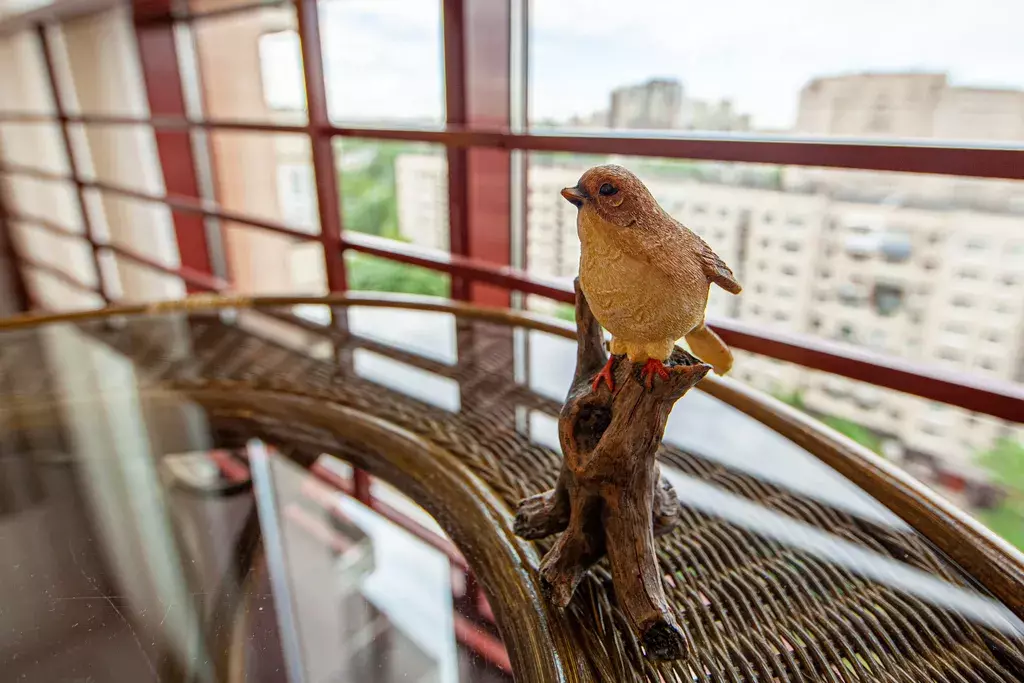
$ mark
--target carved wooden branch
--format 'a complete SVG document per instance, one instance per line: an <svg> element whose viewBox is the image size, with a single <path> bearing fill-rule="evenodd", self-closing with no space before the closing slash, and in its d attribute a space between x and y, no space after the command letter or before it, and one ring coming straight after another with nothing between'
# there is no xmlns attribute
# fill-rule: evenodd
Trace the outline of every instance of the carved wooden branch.
<svg viewBox="0 0 1024 683"><path fill-rule="evenodd" d="M538 539L562 532L552 549L544 557L539 571L549 596L559 607L566 607L584 573L606 553L609 558L617 601L638 634L648 655L657 659L678 659L686 653L686 641L665 599L654 545L656 536L669 530L678 522L679 510L677 498L670 484L662 478L655 457L673 404L712 369L677 347L667 365L669 380L655 379L651 390L646 389L640 376L641 364L633 364L624 357L616 358L614 394L602 383L595 392L590 385L607 360L603 334L576 280L576 309L578 352L574 379L559 419L559 434L564 460L556 488L521 501L516 515L515 532L525 539Z"/></svg>

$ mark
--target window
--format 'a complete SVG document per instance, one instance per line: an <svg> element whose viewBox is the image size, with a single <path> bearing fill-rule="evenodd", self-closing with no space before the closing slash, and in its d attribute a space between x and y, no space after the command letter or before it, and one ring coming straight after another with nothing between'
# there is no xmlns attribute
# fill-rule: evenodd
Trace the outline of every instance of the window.
<svg viewBox="0 0 1024 683"><path fill-rule="evenodd" d="M979 238L972 238L967 241L965 245L966 249L970 251L980 251L985 249L987 245L983 239Z"/></svg>
<svg viewBox="0 0 1024 683"><path fill-rule="evenodd" d="M270 109L302 112L306 106L304 85L301 77L302 71L301 49L298 34L294 31L289 30L265 34L259 38L258 49L264 100Z"/></svg>
<svg viewBox="0 0 1024 683"><path fill-rule="evenodd" d="M277 169L277 189L282 215L286 223L315 232L317 222L317 205L312 168L310 164L280 163Z"/></svg>
<svg viewBox="0 0 1024 683"><path fill-rule="evenodd" d="M840 302L848 306L855 306L861 303L863 299L859 288L851 283L844 283L837 289L837 297Z"/></svg>
<svg viewBox="0 0 1024 683"><path fill-rule="evenodd" d="M385 121L432 125L443 122L445 113L444 94L445 90L441 0L389 0L385 2L352 2L337 0L321 0L319 3L324 67L328 103L331 119L341 121Z"/></svg>
<svg viewBox="0 0 1024 683"><path fill-rule="evenodd" d="M903 263L909 260L912 254L912 242L909 234L902 232L890 232L882 238L879 248L880 253L884 261L891 263Z"/></svg>
<svg viewBox="0 0 1024 683"><path fill-rule="evenodd" d="M963 355L962 350L951 347L945 346L939 349L939 357L944 360L958 362L963 359Z"/></svg>
<svg viewBox="0 0 1024 683"><path fill-rule="evenodd" d="M958 295L954 296L951 302L954 307L961 308L968 308L972 306L972 300L968 297L964 295Z"/></svg>
<svg viewBox="0 0 1024 683"><path fill-rule="evenodd" d="M876 313L882 316L892 316L903 306L904 300L904 291L902 287L890 284L879 283L875 285L872 295L872 302Z"/></svg>
<svg viewBox="0 0 1024 683"><path fill-rule="evenodd" d="M797 272L796 266L788 265L784 265L781 269L782 274L789 276L796 276Z"/></svg>
<svg viewBox="0 0 1024 683"><path fill-rule="evenodd" d="M981 278L981 273L978 269L974 268L967 268L961 269L958 273L958 278L966 280L977 280Z"/></svg>
<svg viewBox="0 0 1024 683"><path fill-rule="evenodd" d="M783 243L783 248L787 251L792 252L796 252L800 251L802 245L799 241L793 240L788 240Z"/></svg>

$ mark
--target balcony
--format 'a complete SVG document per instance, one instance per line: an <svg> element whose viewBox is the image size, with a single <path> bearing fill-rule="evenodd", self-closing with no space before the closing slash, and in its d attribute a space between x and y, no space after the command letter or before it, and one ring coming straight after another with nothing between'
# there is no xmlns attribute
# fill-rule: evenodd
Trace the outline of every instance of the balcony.
<svg viewBox="0 0 1024 683"><path fill-rule="evenodd" d="M1024 81L999 91L950 84L943 73L913 73L897 61L874 73L840 76L795 71L771 98L728 70L722 77L731 97L699 95L702 76L693 83L597 74L593 83L565 71L568 65L591 64L585 44L610 39L591 17L572 17L555 2L444 0L376 5L335 0L89 0L55 0L0 8L0 225L12 311L40 317L113 307L128 313L188 296L348 298L359 293L450 299L475 309L498 308L572 321L572 279L579 256L574 209L557 195L589 166L610 161L635 169L670 213L708 241L748 286L739 300L713 291L708 323L737 352L736 381L790 404L908 470L1019 547L1024 546L1024 316L1024 129ZM309 303L288 309L293 322L358 331L359 317ZM660 28L631 17L620 28L623 44L642 46ZM333 482L368 501L369 478L359 470ZM426 343L417 352L440 366L457 363ZM630 67L653 78L666 66L650 57ZM438 330L407 317L408 333L433 339ZM447 394L447 384L425 383L420 401ZM836 71L862 71L861 54L837 62ZM954 55L935 69L958 71L966 59ZM951 351L945 330L955 324L958 346ZM877 103L905 97L902 109Z"/></svg>

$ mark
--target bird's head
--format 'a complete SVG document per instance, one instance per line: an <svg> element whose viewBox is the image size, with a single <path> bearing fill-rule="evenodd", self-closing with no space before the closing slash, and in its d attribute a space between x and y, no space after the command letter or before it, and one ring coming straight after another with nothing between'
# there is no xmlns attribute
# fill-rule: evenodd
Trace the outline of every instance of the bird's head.
<svg viewBox="0 0 1024 683"><path fill-rule="evenodd" d="M618 165L603 165L591 168L582 175L576 186L566 188L561 191L562 196L579 209L581 216L586 212L594 212L603 220L623 228L628 227L637 221L638 217L649 211L658 211L658 204L644 184L630 171Z"/></svg>

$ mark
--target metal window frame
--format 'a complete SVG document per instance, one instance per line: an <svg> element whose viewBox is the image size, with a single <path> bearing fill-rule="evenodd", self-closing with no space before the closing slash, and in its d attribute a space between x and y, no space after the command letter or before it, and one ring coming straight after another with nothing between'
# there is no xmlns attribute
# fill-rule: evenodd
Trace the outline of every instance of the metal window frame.
<svg viewBox="0 0 1024 683"><path fill-rule="evenodd" d="M526 96L525 77L513 78L509 47L524 36L513 36L513 4L526 1L441 0L445 51L446 124L443 129L379 128L334 124L328 117L317 0L254 2L205 13L182 13L171 0L134 0L136 32L173 31L173 22L194 22L209 17L289 4L297 9L309 114L306 126L188 118L184 106L152 106L157 76L179 68L175 51L164 48L150 52L139 42L153 117L70 116L56 98L56 116L27 113L0 114L0 122L57 123L66 131L68 124L147 126L174 143L175 150L160 155L165 178L175 178L164 195L147 194L108 183L83 179L72 161L68 175L9 165L0 167L0 172L73 183L80 195L87 188L164 204L171 207L183 266L170 269L120 247L97 241L86 223L85 235L37 218L7 214L8 221L24 221L58 234L87 240L97 257L104 249L182 279L191 291L227 291L230 283L214 275L201 227L203 217L233 222L323 244L330 292L347 290L343 253L350 250L449 273L453 278L453 298L507 307L510 292L536 294L571 304L573 294L563 285L547 282L511 268L510 201L525 203L525 192L513 193L512 150L623 155L1024 180L1024 146L859 140L753 135L593 134L524 129L512 113L512 100ZM445 146L448 156L451 253L439 253L369 236L344 232L333 147L335 137L432 143ZM311 144L321 227L319 236L279 222L228 211L198 196L194 158L184 152L188 132L196 129L308 134ZM771 333L734 320L718 319L710 323L728 343L736 348L1016 422L1024 422L1024 388L1016 384L947 371L801 335ZM114 0L68 0L0 25L0 34L32 27L45 42L45 23L112 6ZM100 286L88 290L104 294L103 274L98 269ZM495 85L509 97L493 97ZM524 91L513 98L513 83Z"/></svg>

